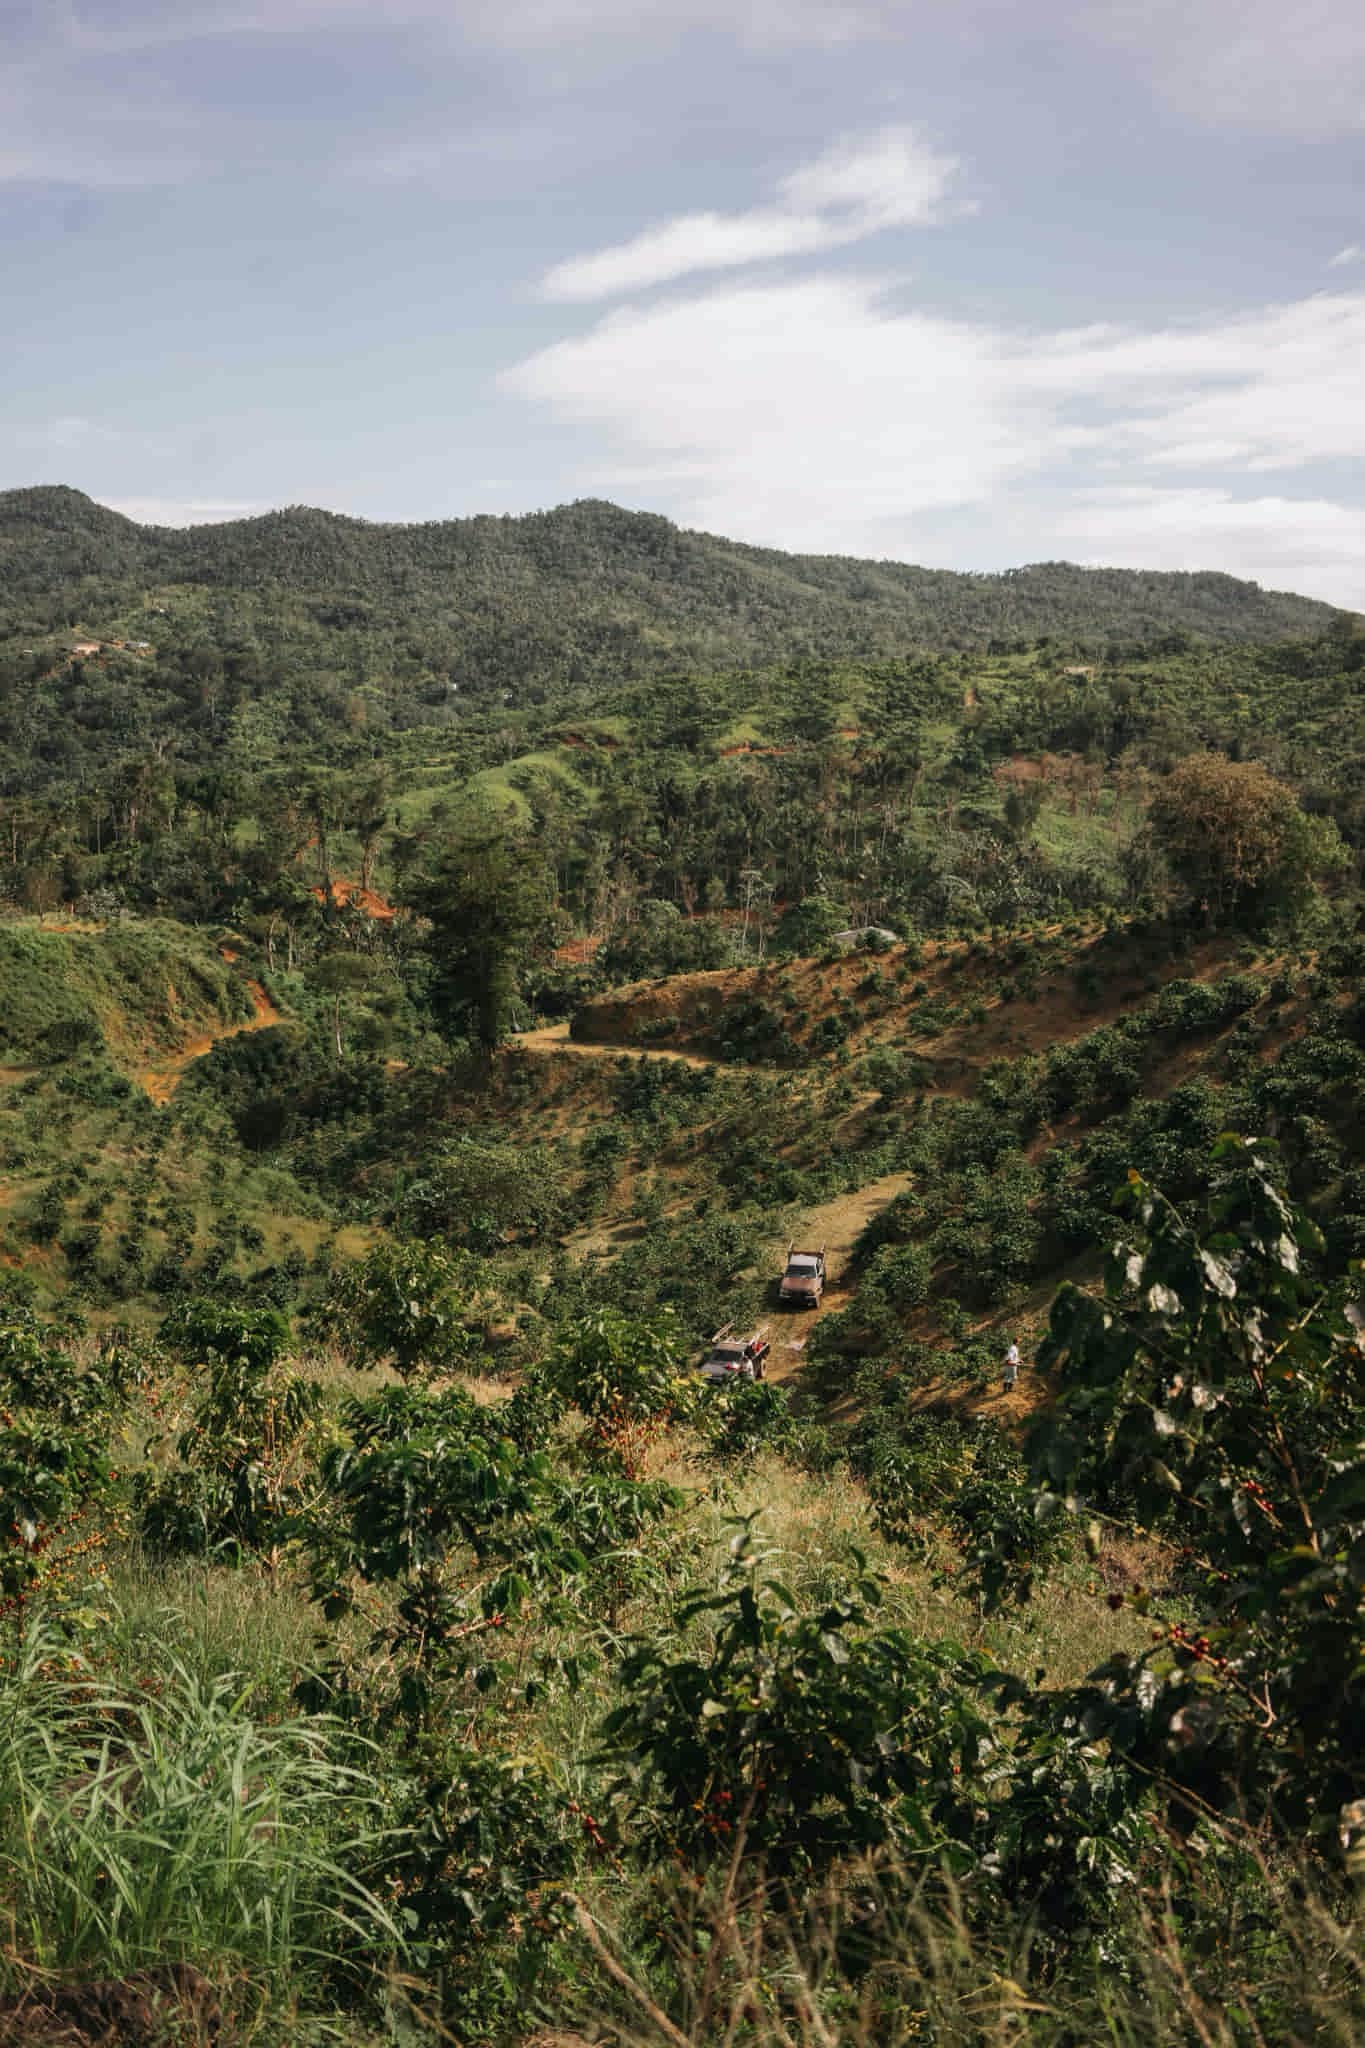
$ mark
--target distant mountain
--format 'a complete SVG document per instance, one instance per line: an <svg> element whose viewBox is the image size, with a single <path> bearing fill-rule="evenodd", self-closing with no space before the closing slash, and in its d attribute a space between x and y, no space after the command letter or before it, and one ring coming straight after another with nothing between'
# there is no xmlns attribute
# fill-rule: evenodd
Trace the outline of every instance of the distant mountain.
<svg viewBox="0 0 1365 2048"><path fill-rule="evenodd" d="M1031 641L1044 635L1081 647L1149 644L1176 633L1224 643L1259 642L1321 634L1334 615L1330 606L1216 573L1165 573L1044 563L998 574L968 574L834 556L795 556L678 528L666 519L591 500L521 517L482 517L409 525L371 523L300 506L224 524L175 529L141 526L68 487L52 486L0 492L0 639L82 623L92 628L149 592L190 588L244 601L255 617L282 603L318 629L406 643L413 660L471 687L589 680L675 668L886 654Z"/></svg>

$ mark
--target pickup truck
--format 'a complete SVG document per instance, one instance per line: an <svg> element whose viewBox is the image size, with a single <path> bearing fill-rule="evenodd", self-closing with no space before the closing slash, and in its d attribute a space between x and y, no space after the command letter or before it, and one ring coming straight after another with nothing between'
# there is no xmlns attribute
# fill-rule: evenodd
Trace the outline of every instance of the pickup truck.
<svg viewBox="0 0 1365 2048"><path fill-rule="evenodd" d="M732 1326L726 1326L712 1338L709 1352L701 1367L702 1376L708 1381L716 1382L735 1377L754 1380L763 1378L771 1347L766 1325L747 1336L735 1336Z"/></svg>
<svg viewBox="0 0 1365 2048"><path fill-rule="evenodd" d="M817 1250L796 1250L794 1242L789 1248L784 1272L779 1284L779 1302L786 1307L812 1308L818 1306L823 1295L826 1279L825 1249L823 1245Z"/></svg>

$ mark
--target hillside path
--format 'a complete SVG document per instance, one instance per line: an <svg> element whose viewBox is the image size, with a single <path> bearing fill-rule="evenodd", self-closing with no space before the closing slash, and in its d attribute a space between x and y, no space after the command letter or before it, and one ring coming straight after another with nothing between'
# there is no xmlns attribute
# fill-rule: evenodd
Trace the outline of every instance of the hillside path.
<svg viewBox="0 0 1365 2048"><path fill-rule="evenodd" d="M516 1034L508 1042L509 1049L543 1053L564 1052L585 1058L614 1059L625 1058L638 1061L660 1059L698 1069L714 1068L719 1062L698 1055L660 1046L643 1046L574 1040L570 1035L570 1024L566 1021L554 1025Z"/></svg>
<svg viewBox="0 0 1365 2048"><path fill-rule="evenodd" d="M798 1248L825 1246L828 1278L824 1299L815 1311L777 1310L771 1319L772 1351L767 1377L777 1383L794 1377L803 1367L809 1334L824 1316L846 1307L849 1298L848 1267L856 1241L870 1221L913 1184L913 1175L895 1172L809 1210L793 1238Z"/></svg>
<svg viewBox="0 0 1365 2048"><path fill-rule="evenodd" d="M209 1052L219 1043L234 1037L271 1027L281 1021L281 1014L257 981L249 980L246 984L255 1011L251 1018L226 1026L219 1031L197 1037L186 1044L163 1065L139 1070L135 1077L153 1102L163 1106L172 1098L186 1069Z"/></svg>

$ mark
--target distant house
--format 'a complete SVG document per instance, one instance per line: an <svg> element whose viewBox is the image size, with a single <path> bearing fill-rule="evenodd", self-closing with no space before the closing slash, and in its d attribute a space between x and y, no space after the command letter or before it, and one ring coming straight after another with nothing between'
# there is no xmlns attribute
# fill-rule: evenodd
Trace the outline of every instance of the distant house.
<svg viewBox="0 0 1365 2048"><path fill-rule="evenodd" d="M97 656L101 651L101 642L89 640L78 640L71 645L70 654L73 659Z"/></svg>
<svg viewBox="0 0 1365 2048"><path fill-rule="evenodd" d="M1064 676L1089 679L1093 678L1095 671L1094 666L1070 666L1063 669Z"/></svg>
<svg viewBox="0 0 1365 2048"><path fill-rule="evenodd" d="M133 640L126 643L126 650L138 654L149 654L154 651L152 643L145 640Z"/></svg>

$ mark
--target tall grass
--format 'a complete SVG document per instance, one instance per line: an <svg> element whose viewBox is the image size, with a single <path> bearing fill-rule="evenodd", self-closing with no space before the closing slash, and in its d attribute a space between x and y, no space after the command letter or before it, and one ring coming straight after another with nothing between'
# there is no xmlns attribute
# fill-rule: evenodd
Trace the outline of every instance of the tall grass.
<svg viewBox="0 0 1365 2048"><path fill-rule="evenodd" d="M700 1894L679 1887L670 1909L659 1898L635 1925L636 1945L610 1918L579 1907L585 1995L571 2017L591 2039L628 2048L932 2048L1301 2048L1355 2048L1365 2034L1365 1930L1343 1905L1325 1900L1305 1872L1274 1874L1265 1866L1213 1883L1198 1915L1176 1909L1161 1889L1134 1897L1107 1936L1058 1961L1024 1912L1010 1911L992 1927L969 1915L949 1882L874 1864L842 1872L837 1883L786 1911L774 1910L760 1874L736 1864Z"/></svg>
<svg viewBox="0 0 1365 2048"><path fill-rule="evenodd" d="M382 1804L366 1750L324 1720L297 1718L281 1726L261 1726L247 1710L239 1680L195 1673L164 1643L147 1645L144 1686L108 1682L56 1638L34 1629L0 1671L0 1903L9 1976L20 1983L36 1973L88 1972L108 1977L181 1960L220 1980L228 1973L299 1988L366 1958L370 1964L398 1948L396 1930L381 1902L353 1874L371 1865L384 1833Z"/></svg>
<svg viewBox="0 0 1365 2048"><path fill-rule="evenodd" d="M318 1613L300 1576L288 1571L267 1572L250 1565L241 1567L201 1559L155 1560L134 1543L110 1563L108 1583L113 1608L100 1637L101 1665L135 1685L154 1662L148 1645L173 1643L178 1661L205 1683L223 1674L241 1674L236 1687L259 1720L290 1713L294 1685L318 1660Z"/></svg>

